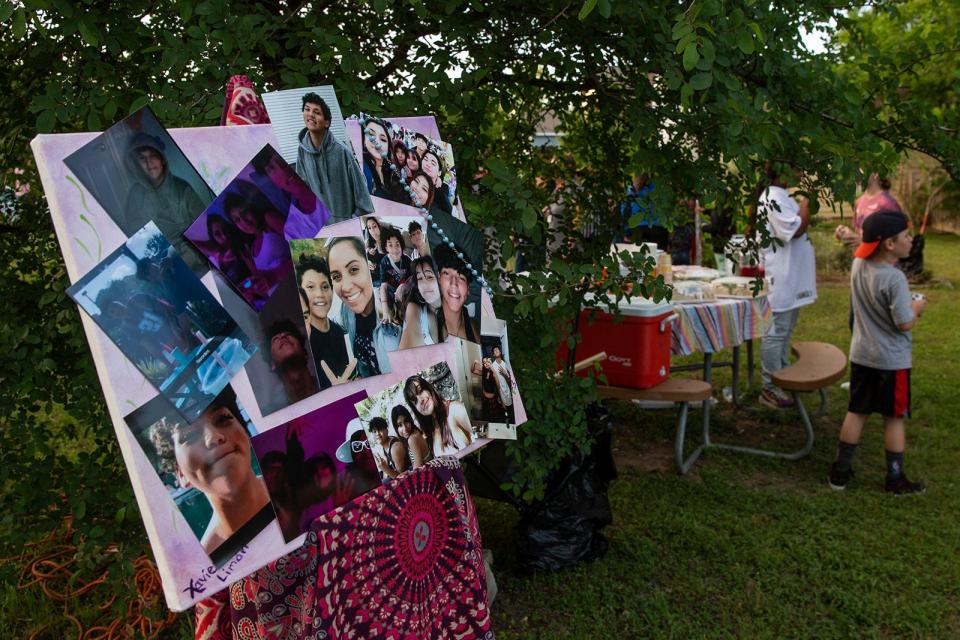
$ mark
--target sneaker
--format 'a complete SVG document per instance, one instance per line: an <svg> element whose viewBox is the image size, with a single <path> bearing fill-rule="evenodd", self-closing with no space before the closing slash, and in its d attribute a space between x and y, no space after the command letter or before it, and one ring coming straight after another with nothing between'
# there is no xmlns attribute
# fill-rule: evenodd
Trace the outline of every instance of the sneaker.
<svg viewBox="0 0 960 640"><path fill-rule="evenodd" d="M759 403L772 409L786 409L794 406L794 402L792 398L780 394L770 389L763 389L758 399Z"/></svg>
<svg viewBox="0 0 960 640"><path fill-rule="evenodd" d="M918 482L913 482L907 479L906 475L902 475L893 481L888 477L885 481L885 491L898 496L914 494L921 494L925 492L925 484Z"/></svg>
<svg viewBox="0 0 960 640"><path fill-rule="evenodd" d="M828 483L831 488L835 490L844 490L849 482L854 478L854 472L852 468L842 471L837 468L837 463L835 462L831 464L828 474Z"/></svg>

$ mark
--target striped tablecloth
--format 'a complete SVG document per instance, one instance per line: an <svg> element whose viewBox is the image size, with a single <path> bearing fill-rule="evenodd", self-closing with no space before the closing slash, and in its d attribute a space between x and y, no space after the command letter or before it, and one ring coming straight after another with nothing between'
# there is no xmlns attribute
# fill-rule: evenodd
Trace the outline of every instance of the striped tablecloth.
<svg viewBox="0 0 960 640"><path fill-rule="evenodd" d="M741 344L746 340L760 338L764 335L771 321L772 313L766 295L755 298L726 298L704 303L692 304L674 304L674 311L679 315L679 320L673 324L671 351L674 356L685 356L696 352L715 353Z"/></svg>

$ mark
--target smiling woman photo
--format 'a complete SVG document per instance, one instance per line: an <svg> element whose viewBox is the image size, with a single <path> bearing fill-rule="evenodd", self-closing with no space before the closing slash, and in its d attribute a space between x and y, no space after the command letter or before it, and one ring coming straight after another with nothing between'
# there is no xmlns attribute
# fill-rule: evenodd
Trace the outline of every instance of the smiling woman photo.
<svg viewBox="0 0 960 640"><path fill-rule="evenodd" d="M342 302L340 324L349 336L360 377L365 377L390 372L390 366L387 352L395 350L399 347L399 329L394 325L379 323L375 304L374 287L368 266L365 248L362 240L357 236L333 238L328 246L328 260L333 291Z"/></svg>
<svg viewBox="0 0 960 640"><path fill-rule="evenodd" d="M441 297L441 306L437 313L438 328L440 341L444 341L450 336L462 338L474 342L480 342L480 332L477 320L470 316L467 305L472 275L463 259L458 256L464 253L458 248L451 248L444 244L439 244L434 250Z"/></svg>
<svg viewBox="0 0 960 640"><path fill-rule="evenodd" d="M232 393L225 392L218 396L195 422L188 425L162 418L149 427L149 435L157 454L161 471L174 473L181 488L193 487L205 495L212 507L213 514L200 540L204 550L217 566L236 553L275 517L263 478L256 476L251 465L251 448L250 439Z"/></svg>
<svg viewBox="0 0 960 640"><path fill-rule="evenodd" d="M458 400L447 400L441 397L435 386L421 375L414 375L406 380L403 391L406 403L412 407L417 421L422 427L431 451L435 457L451 455L473 442L472 428L468 414L464 404Z"/></svg>

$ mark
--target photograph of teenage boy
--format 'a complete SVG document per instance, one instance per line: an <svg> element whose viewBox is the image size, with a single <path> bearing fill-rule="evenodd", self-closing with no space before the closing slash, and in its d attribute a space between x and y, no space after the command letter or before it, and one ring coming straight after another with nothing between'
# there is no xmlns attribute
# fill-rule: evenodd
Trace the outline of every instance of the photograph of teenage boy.
<svg viewBox="0 0 960 640"><path fill-rule="evenodd" d="M266 145L251 161L254 174L267 180L280 191L287 206L283 230L286 239L313 238L330 218L330 213L322 202L309 187L270 145Z"/></svg>
<svg viewBox="0 0 960 640"><path fill-rule="evenodd" d="M441 396L434 385L420 374L408 378L404 385L404 399L413 409L416 420L421 425L432 453L436 457L451 455L473 442L472 427L465 406L459 399L446 399Z"/></svg>
<svg viewBox="0 0 960 640"><path fill-rule="evenodd" d="M479 319L471 316L468 310L468 302L474 302L475 314L479 311L478 301L470 301L470 287L473 277L464 260L458 257L464 253L457 247L451 248L445 244L439 244L433 251L441 295L441 307L437 315L439 340L444 342L449 336L462 338L474 342L480 343Z"/></svg>
<svg viewBox="0 0 960 640"><path fill-rule="evenodd" d="M387 421L383 418L378 416L371 419L368 428L382 449L383 455L374 454L378 470L384 478L394 479L410 467L410 461L408 453L406 439L396 436L390 436Z"/></svg>
<svg viewBox="0 0 960 640"><path fill-rule="evenodd" d="M427 243L425 234L423 233L421 224L417 220L412 220L408 225L408 233L410 241L410 246L406 251L412 261L427 255L430 253Z"/></svg>
<svg viewBox="0 0 960 640"><path fill-rule="evenodd" d="M301 254L296 269L300 279L300 287L306 302L305 318L310 346L321 390L346 382L352 379L358 361L349 355L347 348L347 338L342 326L329 318L333 300L333 289L329 267L325 259L317 255Z"/></svg>
<svg viewBox="0 0 960 640"><path fill-rule="evenodd" d="M264 480L256 476L251 465L252 456L250 438L232 392L219 395L196 420L188 425L163 417L149 428L149 437L154 447L161 472L174 473L181 488L194 488L204 494L211 504L213 515L200 539L203 548L216 566L220 566L254 538L275 517Z"/></svg>
<svg viewBox="0 0 960 640"><path fill-rule="evenodd" d="M382 231L381 235L386 253L379 264L379 279L381 284L379 288L381 321L400 325L403 317L401 286L405 284L411 275L411 259L403 253L404 245L401 231L394 227L388 227Z"/></svg>
<svg viewBox="0 0 960 640"><path fill-rule="evenodd" d="M384 238L382 234L383 227L378 219L372 215L364 218L364 230L366 250L368 258L368 263L375 288L380 286L379 266L386 252L383 242Z"/></svg>
<svg viewBox="0 0 960 640"><path fill-rule="evenodd" d="M379 322L373 283L370 275L364 243L358 236L334 237L329 243L327 256L334 293L342 303L341 308L340 325L348 335L360 377L367 377L390 372L391 368L387 353L399 348L400 330L396 325Z"/></svg>
<svg viewBox="0 0 960 640"><path fill-rule="evenodd" d="M131 236L149 222L153 221L195 273L202 274L207 269L194 248L183 240L182 234L215 196L149 108L145 107L121 121L65 159L68 168L91 193L127 237Z"/></svg>
<svg viewBox="0 0 960 640"><path fill-rule="evenodd" d="M331 223L374 212L372 202L359 166L351 150L337 140L329 132L331 121L330 108L320 96L313 92L303 95L302 103L304 127L299 134L299 146L296 165L296 172L322 200L331 214Z"/></svg>
<svg viewBox="0 0 960 640"><path fill-rule="evenodd" d="M249 359L256 347L177 254L152 222L148 224L66 291L102 329L146 378L189 419L195 419Z"/></svg>
<svg viewBox="0 0 960 640"><path fill-rule="evenodd" d="M267 334L268 344L265 346L270 355L273 370L280 380L289 402L297 402L319 391L317 382L309 368L308 361L309 355L303 333L290 319L282 319L274 322L269 328Z"/></svg>
<svg viewBox="0 0 960 640"><path fill-rule="evenodd" d="M411 261L410 270L412 274L403 305L404 309L404 319L399 349L405 349L420 346L437 344L439 342L438 311L441 305L441 295L433 259L427 255Z"/></svg>
<svg viewBox="0 0 960 640"><path fill-rule="evenodd" d="M372 118L366 121L363 131L363 168L367 189L371 195L390 199L394 176L389 166L390 162L391 138L388 127L383 121Z"/></svg>
<svg viewBox="0 0 960 640"><path fill-rule="evenodd" d="M407 407L402 404L396 404L391 411L391 421L395 431L406 443L406 448L409 459L409 468L416 469L421 467L434 457L423 432L417 425Z"/></svg>

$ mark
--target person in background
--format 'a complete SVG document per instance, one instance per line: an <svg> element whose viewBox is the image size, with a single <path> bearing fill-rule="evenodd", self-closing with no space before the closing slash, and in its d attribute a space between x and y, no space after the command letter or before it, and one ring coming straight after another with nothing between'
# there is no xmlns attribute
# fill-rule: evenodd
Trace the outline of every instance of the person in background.
<svg viewBox="0 0 960 640"><path fill-rule="evenodd" d="M367 188L371 195L384 198L390 198L393 181L393 175L388 166L390 149L391 137L385 123L377 119L367 120L362 133L363 137L363 170ZM382 153L387 153L386 159Z"/></svg>
<svg viewBox="0 0 960 640"><path fill-rule="evenodd" d="M452 200L449 187L444 180L444 170L438 153L430 147L421 157L421 164L423 173L430 179L434 188L434 197L433 201L436 206L446 213L452 214Z"/></svg>
<svg viewBox="0 0 960 640"><path fill-rule="evenodd" d="M666 251L669 247L669 232L663 225L650 200L650 194L655 188L655 183L651 182L647 176L643 174L632 178L632 182L627 188L625 200L621 204L620 208L621 216L621 229L617 242L631 242L638 244L645 242L655 242L659 249ZM630 219L638 215L642 216L638 224L631 228Z"/></svg>
<svg viewBox="0 0 960 640"><path fill-rule="evenodd" d="M332 117L329 107L318 94L310 92L302 97L302 110L305 127L299 134L299 143L296 167L296 172L322 201L331 214L329 222L334 223L373 212L374 208L360 168L351 150L333 137L329 131Z"/></svg>
<svg viewBox="0 0 960 640"><path fill-rule="evenodd" d="M840 432L837 458L829 469L828 480L831 488L843 490L853 477L852 460L869 414L878 413L883 416L887 471L885 481L885 491L898 495L921 493L925 490L924 484L908 480L903 470L905 443L905 418L910 416L912 353L912 329L925 310L926 302L923 298L913 299L905 275L896 268L897 261L909 255L912 243L908 220L902 212L881 210L873 213L864 221L862 242L856 252L851 274L852 301L855 319L850 349L851 377L849 407Z"/></svg>
<svg viewBox="0 0 960 640"><path fill-rule="evenodd" d="M280 379L290 402L295 402L308 397L318 391L317 381L311 373L308 366L308 357L304 335L290 319L280 319L269 326L267 338L267 351L270 355L271 367Z"/></svg>
<svg viewBox="0 0 960 640"><path fill-rule="evenodd" d="M852 229L844 225L838 225L835 231L835 237L849 248L854 250L860 243L863 224L868 217L879 210L902 212L902 207L889 192L891 184L888 179L880 176L876 171L869 175L866 189L854 203L854 217Z"/></svg>
<svg viewBox="0 0 960 640"><path fill-rule="evenodd" d="M409 458L406 443L406 439L389 435L387 421L381 417L375 417L370 420L369 430L383 449L385 457L374 455L378 469L385 478L394 479L409 468Z"/></svg>
<svg viewBox="0 0 960 640"><path fill-rule="evenodd" d="M427 245L426 237L419 222L412 220L408 226L408 232L411 246L407 252L411 260L415 260L423 256L429 255L430 251Z"/></svg>
<svg viewBox="0 0 960 640"><path fill-rule="evenodd" d="M815 257L813 245L806 232L810 221L809 202L803 197L799 203L787 192L786 187L801 176L797 171L785 176L768 163L765 172L768 186L761 192L757 207L757 223L766 225L771 242L761 250L767 275L771 280L771 290L768 298L773 314L773 320L762 340L761 359L763 388L759 399L760 403L771 408L785 408L793 405L793 399L772 383L772 373L789 365L790 340L802 307L813 303L817 299ZM772 239L779 240L783 246L777 246Z"/></svg>
<svg viewBox="0 0 960 640"><path fill-rule="evenodd" d="M421 467L432 458L432 453L423 432L416 424L406 406L398 403L391 412L391 421L397 434L406 440L411 469L416 469Z"/></svg>
<svg viewBox="0 0 960 640"><path fill-rule="evenodd" d="M503 358L502 350L500 346L494 346L492 349L492 359L490 367L496 377L498 393L498 399L506 414L508 422L512 424L515 420L514 415L512 386L514 382L513 373L508 364Z"/></svg>
<svg viewBox="0 0 960 640"><path fill-rule="evenodd" d="M399 324L403 318L403 311L401 303L401 287L406 283L412 272L410 258L403 253L404 246L401 231L393 226L383 231L383 243L387 253L380 262L379 269L379 279L381 283L379 289L381 304L381 321Z"/></svg>
<svg viewBox="0 0 960 640"><path fill-rule="evenodd" d="M371 273L371 277L375 286L379 287L379 265L386 253L383 243L383 236L382 238L383 227L377 218L373 216L365 217L364 226L366 233L366 250L368 258L368 265Z"/></svg>

